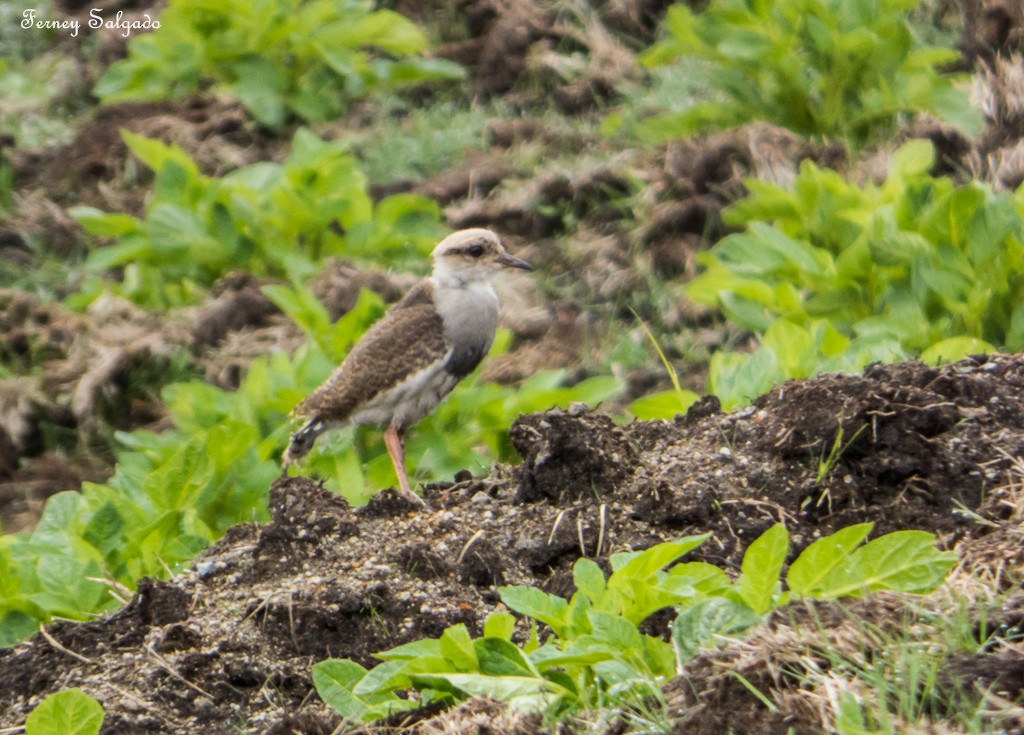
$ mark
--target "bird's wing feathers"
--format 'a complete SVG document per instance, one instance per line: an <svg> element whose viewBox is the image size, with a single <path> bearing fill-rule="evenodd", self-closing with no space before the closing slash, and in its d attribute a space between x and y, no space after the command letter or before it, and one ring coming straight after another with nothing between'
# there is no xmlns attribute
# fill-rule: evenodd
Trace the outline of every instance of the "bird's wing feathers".
<svg viewBox="0 0 1024 735"><path fill-rule="evenodd" d="M296 407L294 414L309 416L314 415L328 422L342 422L357 408L414 374L445 357L451 347L445 334L443 321L434 307L432 286L427 280L416 286L359 340L340 367L315 391Z"/></svg>

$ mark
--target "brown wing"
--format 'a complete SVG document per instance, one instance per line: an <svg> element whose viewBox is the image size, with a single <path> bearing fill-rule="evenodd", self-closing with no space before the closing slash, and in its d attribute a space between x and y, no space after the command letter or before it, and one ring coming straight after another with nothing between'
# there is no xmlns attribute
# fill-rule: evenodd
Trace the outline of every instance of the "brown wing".
<svg viewBox="0 0 1024 735"><path fill-rule="evenodd" d="M344 361L325 382L298 405L293 414L316 417L329 422L342 422L356 409L424 368L443 358L449 348L445 336L443 323L434 306L432 286L426 280L415 287L379 321L373 325L353 348Z"/></svg>

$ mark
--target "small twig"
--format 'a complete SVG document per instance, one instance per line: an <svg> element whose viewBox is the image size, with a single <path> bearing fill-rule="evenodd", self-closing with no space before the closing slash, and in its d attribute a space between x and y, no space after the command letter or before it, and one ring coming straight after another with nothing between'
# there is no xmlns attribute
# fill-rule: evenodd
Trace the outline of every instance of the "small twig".
<svg viewBox="0 0 1024 735"><path fill-rule="evenodd" d="M45 640L56 650L74 658L80 662L92 665L96 663L94 660L72 651L61 644L47 632L45 628L41 627L39 632Z"/></svg>
<svg viewBox="0 0 1024 735"><path fill-rule="evenodd" d="M595 557L600 556L605 536L607 517L607 504L603 503L600 506L600 525L597 546L595 553Z"/></svg>
<svg viewBox="0 0 1024 735"><path fill-rule="evenodd" d="M293 610L293 602L294 590L289 590L287 605L288 618L290 634L296 653L301 655L301 649L296 634Z"/></svg>
<svg viewBox="0 0 1024 735"><path fill-rule="evenodd" d="M152 644L145 647L146 654L161 668L173 677L198 693L210 699L214 699L213 695L207 692L195 684L189 681L177 671L173 667L167 660L153 649Z"/></svg>
<svg viewBox="0 0 1024 735"><path fill-rule="evenodd" d="M105 585L109 594L122 605L127 605L133 595L132 591L116 580L100 577L86 577L87 580Z"/></svg>
<svg viewBox="0 0 1024 735"><path fill-rule="evenodd" d="M456 561L456 565L461 564L470 547L483 535L484 531L481 529L474 533L463 547Z"/></svg>
<svg viewBox="0 0 1024 735"><path fill-rule="evenodd" d="M16 735L25 732L26 729L25 726L15 726L17 727L6 728L0 729L0 735Z"/></svg>
<svg viewBox="0 0 1024 735"><path fill-rule="evenodd" d="M546 543L550 546L553 540L555 534L566 512L566 509L562 509L557 515Z"/></svg>
<svg viewBox="0 0 1024 735"><path fill-rule="evenodd" d="M150 704L140 697L121 687L108 681L107 684L124 696L126 698L131 700L142 709L148 710L150 708Z"/></svg>
<svg viewBox="0 0 1024 735"><path fill-rule="evenodd" d="M587 556L585 546L583 527L582 518L578 516L577 521L577 532L579 544L581 550L581 554L584 558Z"/></svg>

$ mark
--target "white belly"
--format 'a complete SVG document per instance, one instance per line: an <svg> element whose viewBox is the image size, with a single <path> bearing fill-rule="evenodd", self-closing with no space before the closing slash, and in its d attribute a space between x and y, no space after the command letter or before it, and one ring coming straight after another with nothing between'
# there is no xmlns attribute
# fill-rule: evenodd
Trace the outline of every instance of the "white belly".
<svg viewBox="0 0 1024 735"><path fill-rule="evenodd" d="M459 380L444 369L443 362L439 362L412 375L404 382L377 396L352 415L347 423L390 425L403 430L413 425L435 409L451 391Z"/></svg>

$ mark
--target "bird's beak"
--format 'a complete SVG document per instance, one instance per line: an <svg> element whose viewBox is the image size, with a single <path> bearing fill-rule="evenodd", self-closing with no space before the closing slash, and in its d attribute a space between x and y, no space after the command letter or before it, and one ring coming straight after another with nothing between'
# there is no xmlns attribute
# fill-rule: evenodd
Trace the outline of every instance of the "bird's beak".
<svg viewBox="0 0 1024 735"><path fill-rule="evenodd" d="M497 262L503 266L508 267L517 268L528 271L534 271L534 266L527 262L519 258L517 258L507 253L502 253L496 258Z"/></svg>

